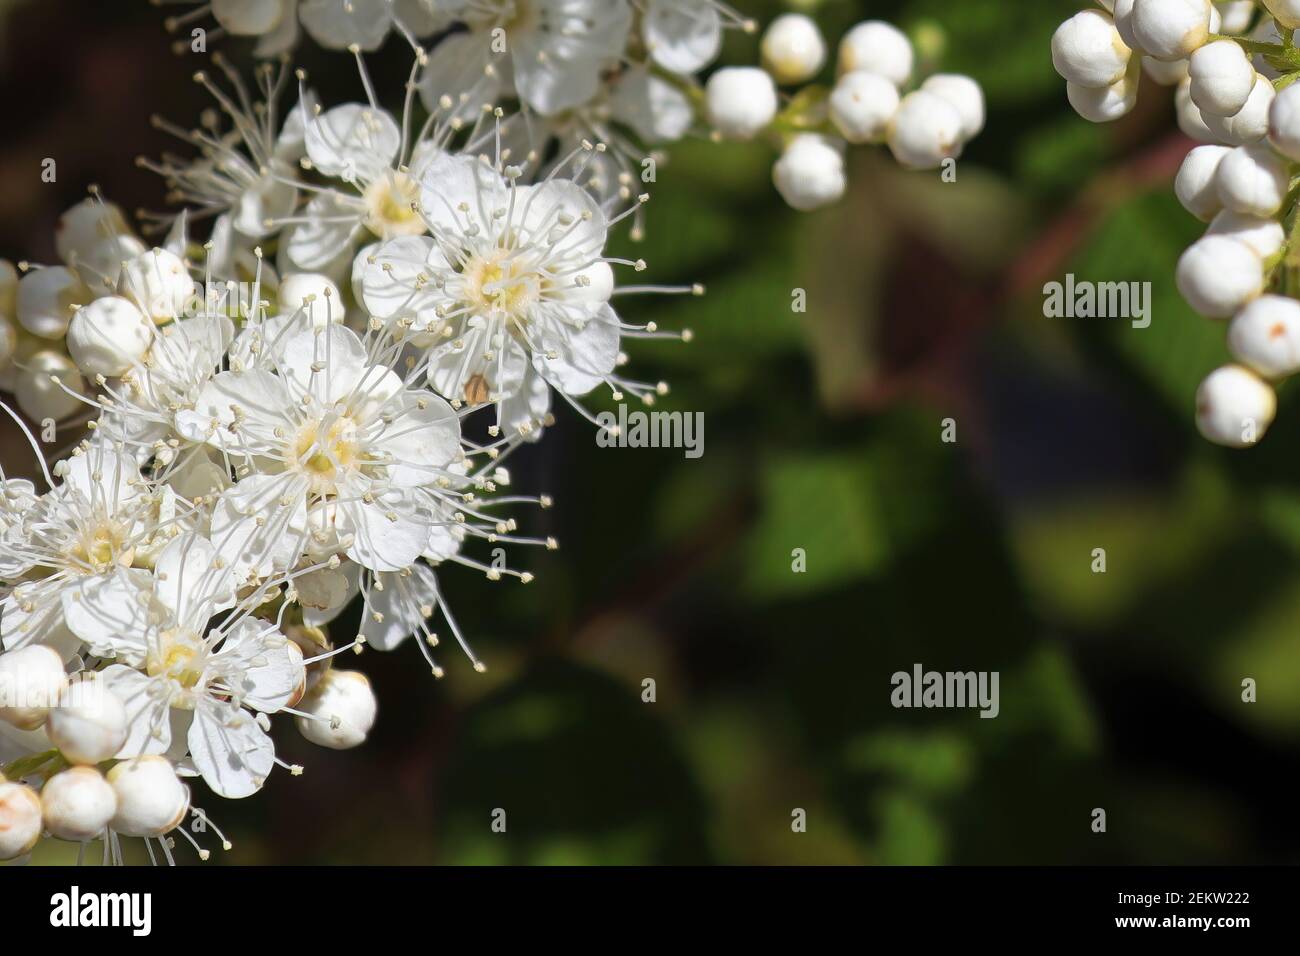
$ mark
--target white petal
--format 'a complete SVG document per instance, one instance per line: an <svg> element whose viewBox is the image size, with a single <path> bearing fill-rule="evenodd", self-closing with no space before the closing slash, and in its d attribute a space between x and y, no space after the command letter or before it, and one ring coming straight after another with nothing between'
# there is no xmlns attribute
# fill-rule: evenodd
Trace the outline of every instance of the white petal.
<svg viewBox="0 0 1300 956"><path fill-rule="evenodd" d="M719 54L722 38L722 25L719 13L714 5L676 0L651 0L643 25L644 38L654 61L671 72L683 75L692 74L709 65Z"/></svg>
<svg viewBox="0 0 1300 956"><path fill-rule="evenodd" d="M196 713L188 735L189 747L193 763L211 789L220 796L232 799L247 797L259 790L274 767L274 745L249 713L231 705L207 700Z"/></svg>
<svg viewBox="0 0 1300 956"><path fill-rule="evenodd" d="M561 336L553 333L543 341L544 348L557 352L557 357L552 359L540 354L534 357L534 365L540 373L558 389L571 396L585 395L603 382L616 366L619 344L620 329L618 318L610 307L605 306L579 331Z"/></svg>
<svg viewBox="0 0 1300 956"><path fill-rule="evenodd" d="M388 113L363 104L352 103L342 105L305 119L305 141L307 152L315 168L323 174L352 182L368 183L392 167L401 146L401 130Z"/></svg>
<svg viewBox="0 0 1300 956"><path fill-rule="evenodd" d="M89 576L61 593L64 616L67 627L86 644L92 654L102 657L113 657L133 666L143 665L148 650L149 600L153 585L153 576L141 569L121 569L117 574Z"/></svg>

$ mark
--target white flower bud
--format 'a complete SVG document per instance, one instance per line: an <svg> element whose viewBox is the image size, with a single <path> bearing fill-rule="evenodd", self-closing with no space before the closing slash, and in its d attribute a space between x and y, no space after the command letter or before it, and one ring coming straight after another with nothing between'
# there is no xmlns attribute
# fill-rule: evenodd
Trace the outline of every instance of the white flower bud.
<svg viewBox="0 0 1300 956"><path fill-rule="evenodd" d="M65 335L75 305L89 301L93 296L73 271L61 266L32 269L17 283L16 320L31 334L48 339L59 339Z"/></svg>
<svg viewBox="0 0 1300 956"><path fill-rule="evenodd" d="M1175 99L1177 121L1180 128L1187 136L1202 142L1217 143L1219 139L1208 127L1199 109L1190 99L1190 80L1183 80L1177 89Z"/></svg>
<svg viewBox="0 0 1300 956"><path fill-rule="evenodd" d="M81 371L92 378L96 375L115 377L123 375L145 356L153 340L153 325L132 302L116 295L95 300L75 313L69 326L67 336L67 348L73 360Z"/></svg>
<svg viewBox="0 0 1300 956"><path fill-rule="evenodd" d="M76 366L66 355L50 350L41 350L30 357L15 378L14 390L19 408L32 420L39 422L48 418L59 421L83 409L84 404L68 393L51 379L53 375L67 388L78 394L85 394L85 384Z"/></svg>
<svg viewBox="0 0 1300 956"><path fill-rule="evenodd" d="M1286 157L1300 162L1300 84L1291 84L1277 93L1270 107L1268 137L1273 146Z"/></svg>
<svg viewBox="0 0 1300 956"><path fill-rule="evenodd" d="M1285 242L1285 230L1277 220L1270 218L1262 218L1241 214L1231 210L1224 210L1215 217L1207 231L1206 235L1221 235L1235 238L1248 244L1265 260L1279 252Z"/></svg>
<svg viewBox="0 0 1300 956"><path fill-rule="evenodd" d="M50 711L45 730L51 742L70 763L92 765L114 757L126 742L128 730L127 714L124 704L100 679L89 677L71 683L60 696L58 705Z"/></svg>
<svg viewBox="0 0 1300 956"><path fill-rule="evenodd" d="M1202 113L1202 120L1211 133L1219 140L1234 145L1249 145L1263 140L1268 132L1269 112L1276 94L1272 82L1262 75L1256 74L1255 84L1245 106L1233 116L1223 117Z"/></svg>
<svg viewBox="0 0 1300 956"><path fill-rule="evenodd" d="M1090 88L1067 82L1067 97L1071 105L1082 118L1095 123L1112 122L1129 113L1136 105L1141 74L1140 69L1131 68L1121 79L1109 87L1098 89Z"/></svg>
<svg viewBox="0 0 1300 956"><path fill-rule="evenodd" d="M280 22L285 12L285 0L211 0L212 14L219 25L233 35L244 36L258 36L272 32Z"/></svg>
<svg viewBox="0 0 1300 956"><path fill-rule="evenodd" d="M14 355L17 345L17 334L13 323L4 315L0 313L0 367L4 367Z"/></svg>
<svg viewBox="0 0 1300 956"><path fill-rule="evenodd" d="M77 842L86 842L100 834L116 813L116 796L113 789L96 768L78 766L58 773L46 782L41 792L44 827L56 838Z"/></svg>
<svg viewBox="0 0 1300 956"><path fill-rule="evenodd" d="M1221 16L1221 24L1216 32L1224 34L1240 35L1249 28L1257 11L1254 0L1219 0L1216 8Z"/></svg>
<svg viewBox="0 0 1300 956"><path fill-rule="evenodd" d="M177 776L170 762L162 756L142 756L120 762L107 773L107 780L116 795L117 811L111 822L112 829L124 835L136 837L160 837L180 825L189 809L190 791Z"/></svg>
<svg viewBox="0 0 1300 956"><path fill-rule="evenodd" d="M313 327L321 328L330 322L341 323L347 313L338 286L327 276L314 273L292 273L285 276L280 283L278 294L281 314L291 314L302 308L310 315Z"/></svg>
<svg viewBox="0 0 1300 956"><path fill-rule="evenodd" d="M1100 10L1084 10L1067 20L1058 27L1051 41L1052 62L1057 72L1066 80L1079 86L1096 89L1109 87L1125 75L1133 52L1125 43L1110 16Z"/></svg>
<svg viewBox="0 0 1300 956"><path fill-rule="evenodd" d="M1162 60L1173 60L1187 57L1194 51L1206 43L1211 30L1213 8L1209 0L1136 0L1132 13L1131 28L1138 46L1148 54Z"/></svg>
<svg viewBox="0 0 1300 956"><path fill-rule="evenodd" d="M1289 29L1300 27L1300 0L1262 0L1263 4L1276 20Z"/></svg>
<svg viewBox="0 0 1300 956"><path fill-rule="evenodd" d="M1136 0L1116 0L1113 4L1107 5L1112 15L1115 26L1125 44L1135 53L1144 52L1132 30L1133 24L1132 15Z"/></svg>
<svg viewBox="0 0 1300 956"><path fill-rule="evenodd" d="M858 24L847 32L839 45L839 73L863 70L881 75L900 87L908 82L912 73L914 61L913 49L906 35L893 26L882 21L867 21Z"/></svg>
<svg viewBox="0 0 1300 956"><path fill-rule="evenodd" d="M917 169L937 168L946 159L958 156L962 148L962 119L958 110L946 100L932 93L918 90L905 95L888 132L888 144L896 159L904 166Z"/></svg>
<svg viewBox="0 0 1300 956"><path fill-rule="evenodd" d="M718 70L710 77L706 89L707 111L710 123L722 135L737 139L751 139L771 123L777 114L778 104L776 88L770 76L764 71L755 67L730 67Z"/></svg>
<svg viewBox="0 0 1300 956"><path fill-rule="evenodd" d="M809 80L820 71L826 60L826 44L816 23L806 15L792 13L782 15L773 20L765 33L761 45L762 63L778 83L784 85L800 84Z"/></svg>
<svg viewBox="0 0 1300 956"><path fill-rule="evenodd" d="M1211 42L1197 49L1189 58L1190 95L1202 113L1226 117L1234 115L1243 108L1255 84L1256 73L1246 53L1236 41L1226 39Z"/></svg>
<svg viewBox="0 0 1300 956"><path fill-rule="evenodd" d="M1280 210L1289 189L1289 177L1285 161L1265 144L1236 147L1221 160L1216 173L1216 186L1224 207L1241 213L1263 217L1271 216Z"/></svg>
<svg viewBox="0 0 1300 956"><path fill-rule="evenodd" d="M1227 341L1230 352L1240 361L1266 377L1277 378L1291 375L1300 370L1300 303L1291 298L1277 295L1264 295L1245 306L1232 321L1229 327Z"/></svg>
<svg viewBox="0 0 1300 956"><path fill-rule="evenodd" d="M889 124L898 110L901 98L895 85L879 75L862 71L855 71L842 75L828 100L832 122L848 142L858 144L882 141L887 134Z"/></svg>
<svg viewBox="0 0 1300 956"><path fill-rule="evenodd" d="M1177 268L1177 285L1183 296L1198 313L1209 318L1228 318L1264 290L1264 262L1255 250L1244 242L1223 235L1208 235L1196 241L1181 255Z"/></svg>
<svg viewBox="0 0 1300 956"><path fill-rule="evenodd" d="M1216 175L1220 162L1231 150L1227 147L1214 145L1201 145L1191 150L1184 159L1175 180L1175 193L1185 209L1202 221L1209 222L1222 210L1222 202L1219 197L1216 179Z"/></svg>
<svg viewBox="0 0 1300 956"><path fill-rule="evenodd" d="M773 168L774 183L778 191L792 208L802 211L811 211L828 205L843 197L847 185L843 158L840 151L824 137L813 134L802 134L794 138Z"/></svg>
<svg viewBox="0 0 1300 956"><path fill-rule="evenodd" d="M0 719L22 730L33 730L45 723L49 710L56 705L60 695L67 686L67 678L62 659L56 651L43 645L33 645L0 654Z"/></svg>
<svg viewBox="0 0 1300 956"><path fill-rule="evenodd" d="M955 74L934 74L923 82L921 89L939 96L945 100L957 110L962 119L962 138L968 142L980 133L984 127L986 111L983 91L976 81L967 76Z"/></svg>
<svg viewBox="0 0 1300 956"><path fill-rule="evenodd" d="M377 701L367 678L359 672L330 669L322 674L319 680L303 699L297 708L317 719L298 717L296 723L303 736L315 744L332 749L349 749L363 743L376 718Z"/></svg>
<svg viewBox="0 0 1300 956"><path fill-rule="evenodd" d="M1239 365L1227 365L1215 370L1201 383L1196 396L1196 416L1198 428L1203 436L1212 442L1234 448L1249 447L1261 439L1271 424L1276 411L1276 396L1271 386L1249 370Z"/></svg>
<svg viewBox="0 0 1300 956"><path fill-rule="evenodd" d="M183 261L173 253L160 248L153 248L126 263L118 282L118 293L134 301L155 324L162 324L183 316L187 307L197 294L196 285Z"/></svg>
<svg viewBox="0 0 1300 956"><path fill-rule="evenodd" d="M61 215L55 227L55 239L58 255L66 264L84 262L91 258L96 248L105 240L118 236L130 236L131 231L121 210L117 205L95 197L88 197L69 209Z"/></svg>
<svg viewBox="0 0 1300 956"><path fill-rule="evenodd" d="M42 805L39 797L32 788L18 783L0 782L0 860L9 860L28 853L38 842L42 829Z"/></svg>
<svg viewBox="0 0 1300 956"><path fill-rule="evenodd" d="M1185 80L1189 79L1189 64L1187 60L1162 61L1148 56L1143 56L1141 61L1143 70L1153 81L1162 86L1176 86Z"/></svg>

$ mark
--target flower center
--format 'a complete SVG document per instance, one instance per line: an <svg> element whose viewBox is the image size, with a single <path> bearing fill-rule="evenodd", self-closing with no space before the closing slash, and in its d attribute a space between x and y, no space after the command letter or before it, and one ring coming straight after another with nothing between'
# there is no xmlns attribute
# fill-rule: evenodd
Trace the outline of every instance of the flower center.
<svg viewBox="0 0 1300 956"><path fill-rule="evenodd" d="M151 677L167 677L187 689L192 689L199 684L203 674L205 659L200 638L188 630L174 629L161 633L158 647L149 653L146 663L146 672Z"/></svg>
<svg viewBox="0 0 1300 956"><path fill-rule="evenodd" d="M408 175L398 172L390 172L371 183L363 196L367 209L367 215L364 222L365 226L378 237L385 239L406 235L419 235L426 232L424 222L411 206L419 199L419 189L415 181Z"/></svg>
<svg viewBox="0 0 1300 956"><path fill-rule="evenodd" d="M298 469L308 478L311 492L322 495L335 494L342 475L356 467L358 456L357 426L351 418L346 416L328 416L304 424L295 435L289 450L289 456Z"/></svg>
<svg viewBox="0 0 1300 956"><path fill-rule="evenodd" d="M463 269L465 298L480 314L504 313L518 325L525 324L529 310L539 299L544 287L544 281L539 274L523 265L518 259L512 259L501 253L486 257L474 256Z"/></svg>
<svg viewBox="0 0 1300 956"><path fill-rule="evenodd" d="M117 523L110 520L101 520L100 522L82 530L72 551L72 557L88 565L95 573L102 573L116 564L129 567L134 559L134 549L125 546L127 536L125 530Z"/></svg>

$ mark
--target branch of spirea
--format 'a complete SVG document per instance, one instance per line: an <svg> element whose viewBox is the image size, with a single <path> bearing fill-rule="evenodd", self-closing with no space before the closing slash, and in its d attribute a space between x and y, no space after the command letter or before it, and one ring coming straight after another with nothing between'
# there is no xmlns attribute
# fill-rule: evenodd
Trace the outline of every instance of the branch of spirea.
<svg viewBox="0 0 1300 956"><path fill-rule="evenodd" d="M1174 186L1182 206L1209 226L1205 235L1186 250L1177 267L1177 284L1184 298L1198 313L1210 319L1229 320L1226 345L1236 361L1210 373L1196 393L1196 421L1203 436L1228 447L1249 448L1261 439L1276 416L1276 384L1300 371L1300 107L1300 54L1293 32L1300 23L1300 0L1229 0L1099 0L1103 9L1084 10L1061 25L1052 41L1053 63L1067 82L1068 99L1081 116L1096 123L1114 121L1134 109L1142 72L1160 84L1175 87L1179 126L1200 144L1187 154Z"/></svg>
<svg viewBox="0 0 1300 956"><path fill-rule="evenodd" d="M773 181L792 207L817 209L844 194L846 143L886 143L903 165L928 170L954 159L985 122L982 92L969 78L938 74L914 86L915 52L906 36L884 22L861 23L841 40L834 88L806 85L826 66L827 44L809 17L778 18L761 38L762 67L709 69L727 28L757 33L755 25L721 4L681 0L536 0L521 19L510 1L217 0L189 7L167 24L199 46L226 33L255 37L263 61L249 80L217 51L194 77L216 101L195 129L154 118L183 144L178 154L139 160L162 177L179 212L127 214L96 191L59 219L56 264L0 263L0 389L14 396L0 411L25 437L42 479L0 478L0 860L27 855L42 837L100 846L105 861L123 860L122 838L142 838L152 859L171 861L178 834L208 857L198 833L221 833L192 799L191 778L229 800L254 795L276 768L298 775L274 753L271 719L292 720L307 741L338 750L362 744L377 717L377 696L362 671L341 667L345 655L404 650L441 678L435 651L447 636L482 670L446 599L452 565L496 580L531 581L508 557L556 542L522 534L515 516L550 500L510 492L509 456L543 437L560 403L593 422L592 395L653 404L668 386L625 375L629 342L691 335L624 321L615 305L623 295L701 295L704 289L623 282L649 265L606 252L617 229L637 235L662 147L688 135L769 141L780 150ZM356 102L324 105L288 59L300 27L321 45L347 51L358 73ZM393 32L406 39L413 65L390 113L364 61ZM360 601L358 632L339 635L341 613Z"/></svg>

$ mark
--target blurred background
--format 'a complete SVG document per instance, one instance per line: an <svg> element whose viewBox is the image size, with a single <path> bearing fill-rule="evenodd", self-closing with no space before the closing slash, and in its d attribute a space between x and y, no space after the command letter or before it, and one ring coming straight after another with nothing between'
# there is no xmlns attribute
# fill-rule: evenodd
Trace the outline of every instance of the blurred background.
<svg viewBox="0 0 1300 956"><path fill-rule="evenodd" d="M707 297L623 300L628 317L695 329L695 342L636 347L632 371L674 384L663 408L705 413L705 452L597 448L594 429L563 409L549 438L512 461L517 490L553 492L554 509L520 516L526 531L560 538L559 552L516 555L538 579L525 588L450 566L440 578L488 673L444 647L445 680L433 682L414 645L359 660L378 688L381 716L366 746L340 754L311 747L287 722L277 729L277 750L307 774L275 773L259 796L235 803L195 794L236 845L213 862L369 864L1007 864L1296 862L1300 836L1289 772L1300 762L1300 449L1288 433L1300 419L1295 392L1285 392L1274 432L1249 454L1212 447L1194 433L1195 385L1226 357L1222 327L1195 317L1173 288L1175 258L1202 228L1176 204L1171 179L1190 144L1175 129L1171 91L1144 87L1137 110L1118 125L1094 128L1073 114L1048 56L1051 32L1085 0L827 0L808 4L833 42L858 19L882 17L920 35L945 69L973 74L988 94L989 126L959 163L957 183L903 171L881 150L855 149L849 198L813 216L789 211L771 188L768 147L685 142L660 169L645 242L627 252L648 260L651 281L707 283ZM173 147L147 120L155 112L188 127L211 102L189 79L200 57L172 54L159 10L140 0L0 0L0 91L11 112L0 149L0 257L53 261L53 223L94 182L125 209L162 207L164 186L133 161ZM919 663L928 669L1000 671L1001 716L982 721L974 711L892 709L890 675ZM1153 324L1141 330L1122 320L1043 318L1043 286L1070 271L1080 279L1153 283ZM329 103L362 96L348 58L304 46L298 58ZM369 61L380 90L398 90L410 63L392 41ZM726 60L755 62L758 38L732 35ZM0 433L6 467L31 467L10 429ZM788 7L773 0L735 0L763 23ZM58 183L40 182L42 158L58 159ZM493 809L507 810L507 834L490 831ZM1245 677L1258 681L1258 703L1241 702ZM1107 573L1093 574L1093 548L1107 550ZM807 313L791 311L792 290L807 290ZM806 573L791 573L793 549L806 550ZM1107 810L1107 833L1091 832L1096 807ZM74 858L45 843L41 863ZM957 442L940 441L946 418L956 420ZM792 832L794 809L806 810L807 832ZM644 679L656 681L656 701L642 701Z"/></svg>

